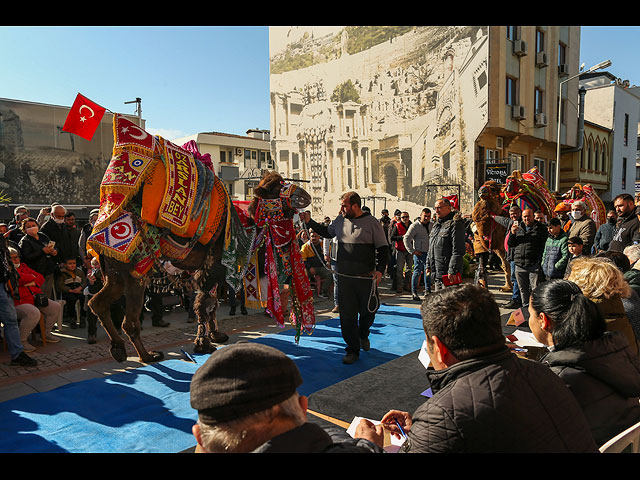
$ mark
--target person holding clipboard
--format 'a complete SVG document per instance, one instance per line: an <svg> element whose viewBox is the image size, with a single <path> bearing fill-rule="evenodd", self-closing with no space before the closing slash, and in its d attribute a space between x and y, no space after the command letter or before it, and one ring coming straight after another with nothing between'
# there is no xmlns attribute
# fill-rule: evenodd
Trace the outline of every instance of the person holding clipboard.
<svg viewBox="0 0 640 480"><path fill-rule="evenodd" d="M427 263L428 272L432 275L432 290L439 290L452 285L460 284L462 280L463 258L466 252L465 243L465 223L461 213L453 209L449 200L441 197L435 204L436 220L431 230Z"/></svg>

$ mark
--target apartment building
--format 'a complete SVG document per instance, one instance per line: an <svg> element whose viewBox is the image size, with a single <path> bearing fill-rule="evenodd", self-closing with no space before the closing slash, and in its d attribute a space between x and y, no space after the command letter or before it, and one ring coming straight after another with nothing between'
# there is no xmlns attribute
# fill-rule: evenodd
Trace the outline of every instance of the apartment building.
<svg viewBox="0 0 640 480"><path fill-rule="evenodd" d="M584 113L585 124L596 125L609 132L608 142L593 135L585 128L582 150L569 157L572 174L567 176L567 180L591 184L598 190L603 201L610 202L618 195L624 193L634 195L635 191L638 126L640 119L640 88L630 87L629 83L605 71L586 74L580 77L580 86L586 90ZM563 165L568 174L569 163Z"/></svg>
<svg viewBox="0 0 640 480"><path fill-rule="evenodd" d="M558 126L558 104L561 103L560 120L560 142L562 149L578 147L579 121L578 81L568 81L559 91L560 82L579 73L580 27L572 26L490 26L489 31L489 104L487 125L477 139L476 162L476 185L483 184L487 165L499 163L505 165L507 171L519 170L526 171L535 166L546 179L551 191L567 189L571 186L563 177L564 157L561 157L561 176L559 186L556 177L556 165Z"/></svg>

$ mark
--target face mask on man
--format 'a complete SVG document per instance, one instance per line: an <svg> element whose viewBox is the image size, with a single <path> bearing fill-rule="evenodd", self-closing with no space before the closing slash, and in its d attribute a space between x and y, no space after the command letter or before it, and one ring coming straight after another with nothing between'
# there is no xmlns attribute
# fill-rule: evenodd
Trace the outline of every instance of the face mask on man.
<svg viewBox="0 0 640 480"><path fill-rule="evenodd" d="M611 224L615 224L616 222L616 218L614 217L608 217L608 222Z"/></svg>
<svg viewBox="0 0 640 480"><path fill-rule="evenodd" d="M38 227L36 226L32 226L34 227L29 227L25 230L27 234L31 236L35 236L36 235L38 231Z"/></svg>
<svg viewBox="0 0 640 480"><path fill-rule="evenodd" d="M572 214L573 218L577 220L578 219L579 219L583 216L583 212L579 210L575 210L577 211L573 211Z"/></svg>

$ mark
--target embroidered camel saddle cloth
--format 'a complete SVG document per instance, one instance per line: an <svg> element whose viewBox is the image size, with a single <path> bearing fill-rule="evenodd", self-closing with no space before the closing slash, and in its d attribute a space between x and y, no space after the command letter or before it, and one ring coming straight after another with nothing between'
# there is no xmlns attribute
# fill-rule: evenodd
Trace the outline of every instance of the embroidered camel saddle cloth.
<svg viewBox="0 0 640 480"><path fill-rule="evenodd" d="M211 165L194 148L186 149L178 146L159 136L152 136L134 123L114 113L114 144L113 155L102 179L100 190L100 211L88 244L94 252L113 257L125 262L139 262L146 258L146 264L152 265L153 258L162 256L173 259L184 259L196 242L207 245L219 230L224 214L230 203L230 199L222 183L215 174Z"/></svg>

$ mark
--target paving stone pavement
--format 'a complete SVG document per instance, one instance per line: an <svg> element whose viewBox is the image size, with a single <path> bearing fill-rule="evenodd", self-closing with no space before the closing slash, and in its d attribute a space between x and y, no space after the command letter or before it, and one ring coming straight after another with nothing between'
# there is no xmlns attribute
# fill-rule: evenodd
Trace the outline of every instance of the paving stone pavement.
<svg viewBox="0 0 640 480"><path fill-rule="evenodd" d="M66 326L59 332L53 333L62 341L44 346L38 341L31 341L36 350L28 354L39 362L36 367L12 367L6 347L0 353L0 402L37 392L47 391L72 382L110 375L145 365L139 361L137 354L127 338L127 361L119 363L113 360L109 352L110 342L103 328L99 324L96 344L89 345L86 340L86 328L73 330ZM187 313L179 307L170 312L165 312L164 320L170 322L170 327L155 327L151 325L150 313L146 312L143 322L142 338L146 349L163 351L166 359L183 357L181 349L192 353L197 324L187 322ZM250 310L248 315L243 315L238 311L235 316L229 316L229 307L223 303L218 310L219 328L231 337L227 344L283 331L271 318L264 315L262 311ZM420 303L412 300L409 292L398 294L390 290L390 282L385 279L380 288L381 302L391 305L417 307ZM331 312L333 305L332 300L315 298L316 322L339 315ZM501 292L497 289L503 282L503 277L495 271L489 278L490 287L499 304L508 300L509 295ZM510 311L502 310L504 323Z"/></svg>

